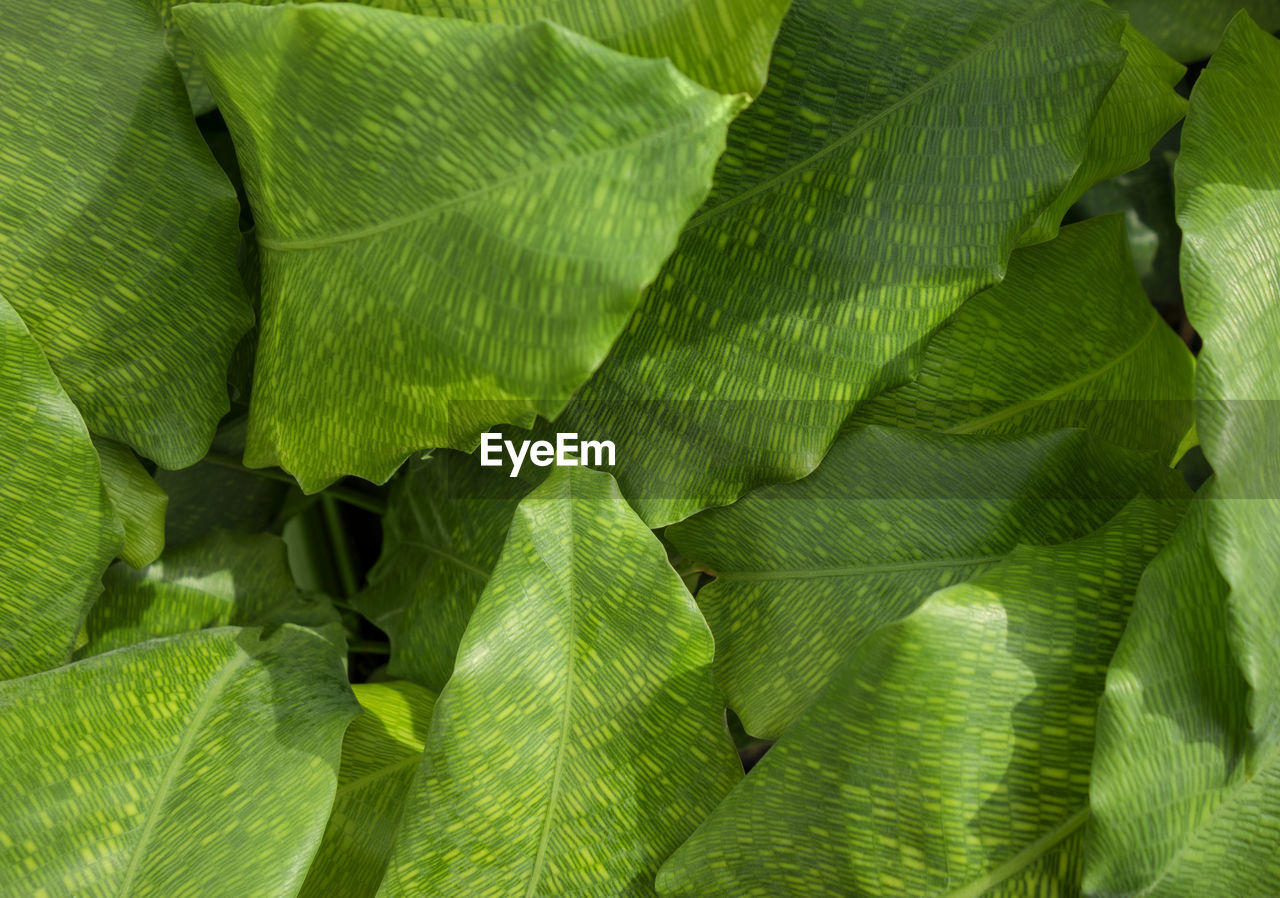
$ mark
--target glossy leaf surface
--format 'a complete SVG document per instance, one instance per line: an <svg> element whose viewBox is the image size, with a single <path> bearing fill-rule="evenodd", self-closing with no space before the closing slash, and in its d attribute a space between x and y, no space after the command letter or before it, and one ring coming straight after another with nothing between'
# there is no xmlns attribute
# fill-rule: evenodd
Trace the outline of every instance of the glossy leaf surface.
<svg viewBox="0 0 1280 898"><path fill-rule="evenodd" d="M142 567L154 561L164 549L165 523L168 498L129 448L112 440L96 437L93 442L98 454L103 484L107 492L111 507L123 526L124 543L119 555L132 567Z"/></svg>
<svg viewBox="0 0 1280 898"><path fill-rule="evenodd" d="M969 299L950 322L929 341L916 380L860 406L850 423L915 427L949 433L1019 433L1073 426L1086 428L1110 442L1156 453L1170 461L1192 425L1193 356L1147 301L1129 257L1123 219L1109 215L1066 227L1054 241L1014 252L1005 281Z"/></svg>
<svg viewBox="0 0 1280 898"><path fill-rule="evenodd" d="M0 679L41 671L66 662L87 607L101 590L100 576L123 544L123 530L110 505L102 480L98 457L85 425L20 316L0 297L0 472L0 648Z"/></svg>
<svg viewBox="0 0 1280 898"><path fill-rule="evenodd" d="M234 191L196 130L157 18L141 1L85 0L72 6L33 0L13 0L5 9L6 26L0 34L0 144L5 154L0 173L0 292L19 313L93 432L122 441L167 468L193 464L207 449L217 421L227 409L226 372L232 349L253 319L235 266L238 209Z"/></svg>
<svg viewBox="0 0 1280 898"><path fill-rule="evenodd" d="M1081 864L1080 833L1088 812L1088 779L1096 703L1142 570L1172 532L1184 503L1138 499L1098 531L1077 541L1050 547L1020 546L1000 563L970 581L935 592L911 615L870 634L809 710L662 869L658 882L663 895L775 895L1062 896L1077 894Z"/></svg>
<svg viewBox="0 0 1280 898"><path fill-rule="evenodd" d="M343 729L357 711L335 648L311 632L286 626L264 640L261 631L221 628L141 644L38 675L0 683L0 768L0 803L6 809L0 832L0 890L4 895L163 896L186 894L207 896L288 895L296 891L323 832L335 790Z"/></svg>
<svg viewBox="0 0 1280 898"><path fill-rule="evenodd" d="M785 731L868 633L912 611L934 590L976 577L1021 544L1048 545L1084 536L1110 518L1139 491L1155 496L1185 494L1180 478L1148 457L1119 449L1075 430L1021 437L955 436L871 427L845 432L814 475L794 483L761 488L728 508L709 510L667 530L667 536L685 556L717 576L698 592L698 601L716 637L718 680L749 734L775 739Z"/></svg>
<svg viewBox="0 0 1280 898"><path fill-rule="evenodd" d="M77 657L86 657L163 636L228 625L273 627L286 622L316 629L338 645L344 641L338 615L326 600L301 595L290 574L284 542L269 533L252 535L217 531L200 541L168 550L159 560L139 571L118 562L103 577L104 591L91 610L85 624L86 645L77 651Z"/></svg>
<svg viewBox="0 0 1280 898"><path fill-rule="evenodd" d="M784 22L775 49L767 88L733 125L712 194L681 235L680 243L601 368L556 423L557 428L617 442L621 489L651 526L670 523L708 506L728 504L756 484L800 478L816 467L856 402L912 378L924 342L969 295L998 281L1017 238L1060 196L1081 163L1092 121L1124 62L1121 18L1086 0L1035 0L1025 3L940 0L797 0Z"/></svg>
<svg viewBox="0 0 1280 898"><path fill-rule="evenodd" d="M1220 48L1193 91L1176 177L1179 222L1185 232L1181 270L1189 317L1204 339L1197 376L1198 434L1215 476L1201 491L1186 521L1143 579L1132 619L1110 672L1102 706L1091 794L1096 824L1091 828L1085 889L1094 895L1270 894L1280 890L1280 611L1275 595L1280 576L1280 292L1280 62L1280 44L1242 14L1233 20Z"/></svg>
<svg viewBox="0 0 1280 898"><path fill-rule="evenodd" d="M475 895L652 895L655 870L731 787L742 771L723 724L722 701L711 677L712 639L700 614L656 539L623 500L610 476L587 469L560 468L522 502L495 570L468 626L453 675L436 705L424 759L405 809L403 823L380 896L444 893Z"/></svg>
<svg viewBox="0 0 1280 898"><path fill-rule="evenodd" d="M422 754L437 694L406 681L355 684L352 688L364 712L348 728L343 744L341 765L334 805L325 834L300 894L301 898L371 898L378 890L393 843L406 796Z"/></svg>
<svg viewBox="0 0 1280 898"><path fill-rule="evenodd" d="M356 598L356 607L390 636L391 650L388 672L393 676L404 677L437 691L443 688L453 670L455 656L467 624L497 562L518 503L531 488L524 480L509 477L507 471L479 467L476 457L444 449L424 461L411 463L404 476L395 482L384 524L383 550L377 565L369 574L370 586Z"/></svg>
<svg viewBox="0 0 1280 898"><path fill-rule="evenodd" d="M246 457L251 466L280 464L311 492L348 473L382 483L413 450L446 446L471 449L481 431L501 422L531 423L535 413L554 415L600 362L675 242L678 231L706 194L728 124L744 98L718 95L689 81L666 62L626 57L548 23L506 27L410 15L349 4L261 7L238 4L191 4L175 10L175 20L198 50L237 145L255 218L263 281L262 312ZM355 60L373 79L345 75Z"/></svg>

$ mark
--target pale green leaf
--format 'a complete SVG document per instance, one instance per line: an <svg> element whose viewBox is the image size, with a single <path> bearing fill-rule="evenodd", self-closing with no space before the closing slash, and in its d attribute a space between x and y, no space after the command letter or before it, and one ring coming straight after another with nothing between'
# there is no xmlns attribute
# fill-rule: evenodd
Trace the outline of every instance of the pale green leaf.
<svg viewBox="0 0 1280 898"><path fill-rule="evenodd" d="M296 893L323 831L336 788L342 733L357 710L335 648L311 632L287 626L265 640L259 631L221 628L148 642L38 675L0 683L0 807L0 895L27 898L36 895L94 898L287 896Z"/></svg>
<svg viewBox="0 0 1280 898"><path fill-rule="evenodd" d="M103 578L103 593L93 606L85 622L86 645L77 651L77 658L98 654L154 638L225 625L270 627L287 622L316 629L340 647L344 638L339 616L327 601L301 594L290 575L284 542L270 534L248 535L217 530L200 541L168 550L155 563L138 570L120 562L110 567Z"/></svg>
<svg viewBox="0 0 1280 898"><path fill-rule="evenodd" d="M369 575L369 586L355 599L356 608L390 636L391 648L388 674L410 679L438 692L450 678L458 646L473 610L500 555L516 506L531 487L526 481L509 477L508 469L481 468L476 457L442 449L424 461L412 463L393 488L383 522L383 550L378 562Z"/></svg>
<svg viewBox="0 0 1280 898"><path fill-rule="evenodd" d="M1087 0L1028 0L1012 4L982 0L797 0L783 23L765 91L733 125L712 195L682 233L679 245L601 368L556 423L558 428L616 442L621 489L651 526L670 523L708 506L727 504L755 485L800 477L814 470L857 401L911 379L924 342L969 295L998 281L1015 241L1066 188L1083 158L1091 122L1124 61L1121 17Z"/></svg>
<svg viewBox="0 0 1280 898"><path fill-rule="evenodd" d="M143 567L156 559L164 549L165 521L168 498L128 447L112 440L96 437L92 440L99 456L102 480L113 510L123 526L124 543L119 556L135 568Z"/></svg>
<svg viewBox="0 0 1280 898"><path fill-rule="evenodd" d="M972 578L996 564L1018 544L1047 545L1083 536L1110 518L1139 491L1158 497L1187 494L1178 476L1146 456L1109 445L1079 430L1023 436L955 436L868 426L843 433L815 474L797 482L760 488L730 507L709 510L665 531L682 554L717 577L698 592L698 601L716 637L716 677L749 734L772 739L782 734L869 632L912 611L934 590Z"/></svg>
<svg viewBox="0 0 1280 898"><path fill-rule="evenodd" d="M206 451L217 421L227 409L226 373L231 351L253 319L235 265L238 209L234 191L197 131L155 15L139 0L87 0L71 5L34 0L13 0L5 5L5 26L0 33L0 148L0 291L22 317L93 432L119 440L168 468L192 464Z"/></svg>
<svg viewBox="0 0 1280 898"><path fill-rule="evenodd" d="M1091 894L1168 896L1261 895L1280 893L1280 606L1276 601L1280 571L1280 305L1280 44L1242 15L1235 18L1193 92L1176 174L1178 217L1184 231L1182 277L1189 318L1204 340L1196 378L1197 428L1205 456L1215 472L1167 549L1154 561L1138 592L1133 617L1110 672L1100 715L1091 799L1096 815L1089 839L1085 887Z"/></svg>
<svg viewBox="0 0 1280 898"><path fill-rule="evenodd" d="M850 422L895 425L957 433L988 432L1013 433L1081 426L1116 444L1155 452L1169 462L1192 425L1193 356L1148 302L1131 263L1122 217L1108 216L1065 227L1054 241L1015 251L1003 282L969 299L927 346L916 380L860 406Z"/></svg>
<svg viewBox="0 0 1280 898"><path fill-rule="evenodd" d="M175 19L198 50L235 138L255 216L263 279L262 313L246 459L253 466L280 464L311 492L348 473L384 482L413 450L450 445L470 449L487 426L556 413L602 359L707 189L729 120L743 101L700 88L665 62L627 57L545 22L516 28L418 16L345 4L257 7L240 4L192 4L175 9ZM360 79L343 74L358 63Z"/></svg>
<svg viewBox="0 0 1280 898"><path fill-rule="evenodd" d="M397 681L353 685L352 689L365 712L350 725L343 742L342 761L334 805L325 834L300 894L301 898L372 898L379 888L393 844L406 795L421 759L437 694L407 681Z"/></svg>
<svg viewBox="0 0 1280 898"><path fill-rule="evenodd" d="M1015 898L1077 895L1081 864L1080 831L1088 812L1088 779L1096 704L1142 570L1171 533L1184 503L1136 499L1100 530L1075 542L1049 547L1018 546L1003 562L970 581L937 591L910 615L871 634L804 715L664 867L658 880L663 895L716 896L849 895Z"/></svg>
<svg viewBox="0 0 1280 898"><path fill-rule="evenodd" d="M98 457L83 420L57 380L46 359L17 312L0 297L0 463L0 612L0 678L21 676L66 663L88 605L101 590L100 576L123 543L123 531L112 509L102 481Z"/></svg>
<svg viewBox="0 0 1280 898"><path fill-rule="evenodd" d="M466 631L455 670L436 705L423 762L411 791L381 896L435 894L478 896L652 895L655 870L740 777L741 769L723 724L723 703L711 677L713 646L710 632L659 543L621 497L611 477L588 469L560 468L521 503L499 561Z"/></svg>
<svg viewBox="0 0 1280 898"><path fill-rule="evenodd" d="M789 0L614 0L602 3L597 0L359 0L363 5L426 15L461 18L481 22L518 25L546 19L624 53L645 58L668 57L683 73L701 84L724 93L758 94L765 80L770 50ZM202 112L212 108L215 102L188 42L176 28L168 32L169 46L185 78L193 107ZM173 8L181 0L152 0L168 26ZM247 0L255 5L269 5L270 0ZM294 0L303 4L314 0Z"/></svg>
<svg viewBox="0 0 1280 898"><path fill-rule="evenodd" d="M1247 10L1264 29L1271 31L1280 29L1280 3L1275 0L1111 0L1113 6L1128 13L1132 24L1164 51L1182 62L1190 62L1208 57L1215 49L1232 17L1242 9Z"/></svg>

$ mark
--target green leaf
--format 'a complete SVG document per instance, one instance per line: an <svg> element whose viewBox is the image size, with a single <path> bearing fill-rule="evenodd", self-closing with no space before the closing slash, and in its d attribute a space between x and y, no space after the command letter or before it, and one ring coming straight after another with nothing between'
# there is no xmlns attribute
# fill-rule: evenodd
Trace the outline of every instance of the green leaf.
<svg viewBox="0 0 1280 898"><path fill-rule="evenodd" d="M1200 492L1185 522L1143 579L1131 622L1114 660L1100 714L1091 798L1096 818L1089 837L1085 887L1091 894L1171 896L1275 894L1280 890L1280 613L1275 594L1280 571L1280 373L1280 221L1280 44L1241 15L1232 21L1219 49L1193 91L1176 177L1179 222L1184 230L1182 273L1188 316L1204 340L1196 378L1199 438L1215 476Z"/></svg>
<svg viewBox="0 0 1280 898"><path fill-rule="evenodd" d="M461 18L481 22L521 25L545 18L621 52L645 58L668 57L688 77L718 92L758 94L765 81L771 47L790 0L736 0L731 6L716 0L655 0L603 4L583 0L366 0L361 0L362 5L425 15ZM200 113L213 108L215 102L189 43L178 29L168 30L169 46L185 78L193 107ZM184 0L151 0L169 26L173 7ZM272 0L247 0L254 5L269 5ZM294 0L303 4L314 0Z"/></svg>
<svg viewBox="0 0 1280 898"><path fill-rule="evenodd" d="M103 579L104 590L85 621L86 645L78 650L77 657L87 657L158 637L221 626L274 626L286 622L315 629L340 647L345 641L338 613L325 601L300 594L289 571L284 542L268 533L253 535L216 531L201 541L167 551L159 560L139 571L121 562L110 567Z"/></svg>
<svg viewBox="0 0 1280 898"><path fill-rule="evenodd" d="M88 605L101 590L100 576L122 545L123 532L107 498L96 451L80 415L63 390L41 350L16 311L0 297L0 439L0 612L0 678L22 676L65 663Z"/></svg>
<svg viewBox="0 0 1280 898"><path fill-rule="evenodd" d="M145 643L38 675L0 683L0 805L6 809L0 828L0 879L7 895L161 896L293 895L321 838L336 786L342 732L357 710L335 648L311 632L287 626L264 640L256 630L220 628Z"/></svg>
<svg viewBox="0 0 1280 898"><path fill-rule="evenodd" d="M679 245L601 368L556 422L558 428L616 442L621 489L651 526L670 523L708 506L728 504L755 485L804 476L816 467L857 401L912 379L924 341L969 295L998 281L1016 240L1063 191L1080 165L1092 120L1123 62L1120 17L1086 0L991 3L986 0L796 0L778 37L766 90L733 125L711 197L682 233Z"/></svg>
<svg viewBox="0 0 1280 898"><path fill-rule="evenodd" d="M290 489L289 484L253 471L245 470L241 463L247 430L247 416L226 420L219 428L211 447L211 453L192 467L176 471L156 470L155 480L169 496L166 523L167 542L171 545L179 545L199 539L218 528L254 532L267 528L279 511Z"/></svg>
<svg viewBox="0 0 1280 898"><path fill-rule="evenodd" d="M98 453L102 479L112 508L123 526L124 542L120 555L129 564L136 568L143 567L156 559L164 549L165 521L168 497L147 472L129 448L112 440L95 437L93 443Z"/></svg>
<svg viewBox="0 0 1280 898"><path fill-rule="evenodd" d="M408 15L349 4L261 7L238 4L194 4L174 9L175 20L198 49L237 145L254 211L263 278L262 314L246 459L253 467L279 463L312 492L350 472L381 483L413 450L440 446L473 447L481 431L499 422L531 423L535 413L554 415L602 359L707 189L729 120L744 101L699 88L664 62L626 57L545 22L516 28ZM355 61L373 77L353 82L342 75Z"/></svg>
<svg viewBox="0 0 1280 898"><path fill-rule="evenodd" d="M1123 218L1109 216L1066 227L1055 241L1015 251L1005 281L971 298L928 344L915 382L881 395L859 408L850 422L895 425L957 433L1019 433L1073 426L1084 427L1115 444L1156 452L1170 462L1193 423L1192 392L1194 357L1148 302L1131 264Z"/></svg>
<svg viewBox="0 0 1280 898"><path fill-rule="evenodd" d="M1139 491L1155 497L1186 495L1179 476L1146 456L1114 447L1078 430L1024 436L957 436L870 427L844 432L817 471L801 481L758 489L730 507L709 510L665 531L681 553L717 577L698 592L698 602L717 640L716 677L749 734L775 739L793 723L868 633L913 611L932 591L978 576L1020 544L1047 545L1081 537L1108 520Z"/></svg>
<svg viewBox="0 0 1280 898"><path fill-rule="evenodd" d="M656 869L736 782L742 771L724 728L721 699L711 676L713 645L710 632L659 543L622 499L611 477L588 469L560 468L521 503L496 569L466 631L455 670L435 708L425 756L408 799L399 836L380 895L652 895Z"/></svg>
<svg viewBox="0 0 1280 898"><path fill-rule="evenodd" d="M85 0L73 7L41 0L14 0L6 6L6 26L0 34L0 146L5 150L0 182L0 291L23 318L64 388L93 432L124 442L166 467L192 464L205 453L217 422L227 408L226 373L231 351L252 320L235 263L238 240L236 196L197 131L154 14L139 1Z"/></svg>
<svg viewBox="0 0 1280 898"><path fill-rule="evenodd" d="M802 895L1021 896L1077 895L1081 863L1080 829L1088 814L1088 776L1097 699L1142 570L1171 532L1185 503L1137 499L1100 530L1078 541L1051 547L1019 546L1004 561L972 580L936 592L910 615L871 634L798 722L663 867L658 880L662 894L757 896Z"/></svg>
<svg viewBox="0 0 1280 898"><path fill-rule="evenodd" d="M1238 11L1245 9L1268 31L1280 30L1280 4L1272 0L1111 0L1113 6L1128 13L1133 26L1153 41L1164 51L1182 62L1191 62L1208 57L1216 48L1225 28Z"/></svg>
<svg viewBox="0 0 1280 898"><path fill-rule="evenodd" d="M1090 130L1082 162L1067 187L1019 241L1024 246L1053 238L1070 207L1092 186L1147 164L1153 145L1185 115L1186 101L1173 89L1185 75L1185 68L1166 55L1132 27L1126 27L1120 42L1127 54L1124 66L1102 103Z"/></svg>
<svg viewBox="0 0 1280 898"><path fill-rule="evenodd" d="M524 24L544 18L592 38L609 47L634 56L652 58L667 57L689 78L722 93L758 95L765 82L771 48L790 0L735 0L730 4L717 0L648 0L602 3L590 0L418 0L423 13L499 23Z"/></svg>
<svg viewBox="0 0 1280 898"><path fill-rule="evenodd" d="M408 681L356 684L352 688L364 711L348 728L342 747L342 761L334 805L325 834L305 882L299 898L372 898L379 888L394 841L403 805L425 745L436 694Z"/></svg>
<svg viewBox="0 0 1280 898"><path fill-rule="evenodd" d="M497 562L518 503L531 489L527 482L509 477L506 470L480 467L475 456L444 450L413 464L395 483L383 522L383 550L378 562L369 575L369 587L356 598L354 606L390 636L391 652L388 674L409 679L439 692L452 674L455 656L467 624Z"/></svg>

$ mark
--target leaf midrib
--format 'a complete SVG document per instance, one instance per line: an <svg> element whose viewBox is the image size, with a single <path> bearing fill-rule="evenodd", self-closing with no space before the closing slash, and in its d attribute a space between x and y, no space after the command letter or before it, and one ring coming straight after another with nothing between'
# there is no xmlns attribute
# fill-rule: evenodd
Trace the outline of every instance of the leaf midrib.
<svg viewBox="0 0 1280 898"><path fill-rule="evenodd" d="M1050 5L1046 2L1042 2L942 69L919 86L901 97L848 132L792 166L711 208L692 217L684 230L692 230L718 217L726 211L756 196L769 191L796 173L810 167L819 160L866 133L883 120L941 84L954 73L1020 28Z"/></svg>
<svg viewBox="0 0 1280 898"><path fill-rule="evenodd" d="M237 645L235 657L226 663L220 673L208 683L201 701L190 719L171 760L158 786L146 821L117 894L119 898L125 898L130 894L139 872L142 859L146 854L163 806L203 724L230 681L247 663L250 656Z"/></svg>
<svg viewBox="0 0 1280 898"><path fill-rule="evenodd" d="M1087 805L1062 823L1025 847L1008 860L998 865L986 874L953 891L947 892L945 898L977 898L990 889L1006 881L1029 867L1055 846L1069 837L1085 823L1090 813Z"/></svg>
<svg viewBox="0 0 1280 898"><path fill-rule="evenodd" d="M966 567L998 562L1004 559L1008 553L981 556L951 557L936 559L872 565L853 565L825 568L719 572L714 574L717 580L740 582L752 582L794 579L811 579L933 569L947 567Z"/></svg>
<svg viewBox="0 0 1280 898"><path fill-rule="evenodd" d="M260 249L282 252L301 251L361 240L391 230L429 219L447 209L465 204L521 181L580 164L586 160L648 144L678 133L684 136L690 130L688 121L682 120L673 125L625 142L558 159L551 163L511 174L482 187L468 191L440 202L427 204L424 208L363 227L321 236L302 238L275 238L264 236L259 223L257 242Z"/></svg>
<svg viewBox="0 0 1280 898"><path fill-rule="evenodd" d="M1135 354L1157 331L1162 322L1154 313L1147 328L1129 347L1100 366L1069 382L1059 385L1033 397L1007 406L986 416L956 425L941 432L949 434L966 434L973 433L1014 417L1069 393L1097 379Z"/></svg>

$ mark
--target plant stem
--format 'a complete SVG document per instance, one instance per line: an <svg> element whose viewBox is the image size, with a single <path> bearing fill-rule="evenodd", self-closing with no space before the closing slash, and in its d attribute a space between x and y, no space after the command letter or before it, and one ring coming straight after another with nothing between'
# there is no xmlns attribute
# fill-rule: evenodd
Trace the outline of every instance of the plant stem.
<svg viewBox="0 0 1280 898"><path fill-rule="evenodd" d="M286 472L273 468L250 468L232 456L211 451L202 460L224 468L291 485L297 485L296 480ZM324 492L324 496L330 496L344 503L380 516L387 512L386 504L376 497L342 487L329 487Z"/></svg>
<svg viewBox="0 0 1280 898"><path fill-rule="evenodd" d="M358 582L337 503L336 497L326 493L322 494L321 505L328 538L338 573L344 599L350 599L358 590Z"/></svg>
<svg viewBox="0 0 1280 898"><path fill-rule="evenodd" d="M386 655L390 654L390 644L365 640L350 640L348 643L348 651L351 653L357 653Z"/></svg>

